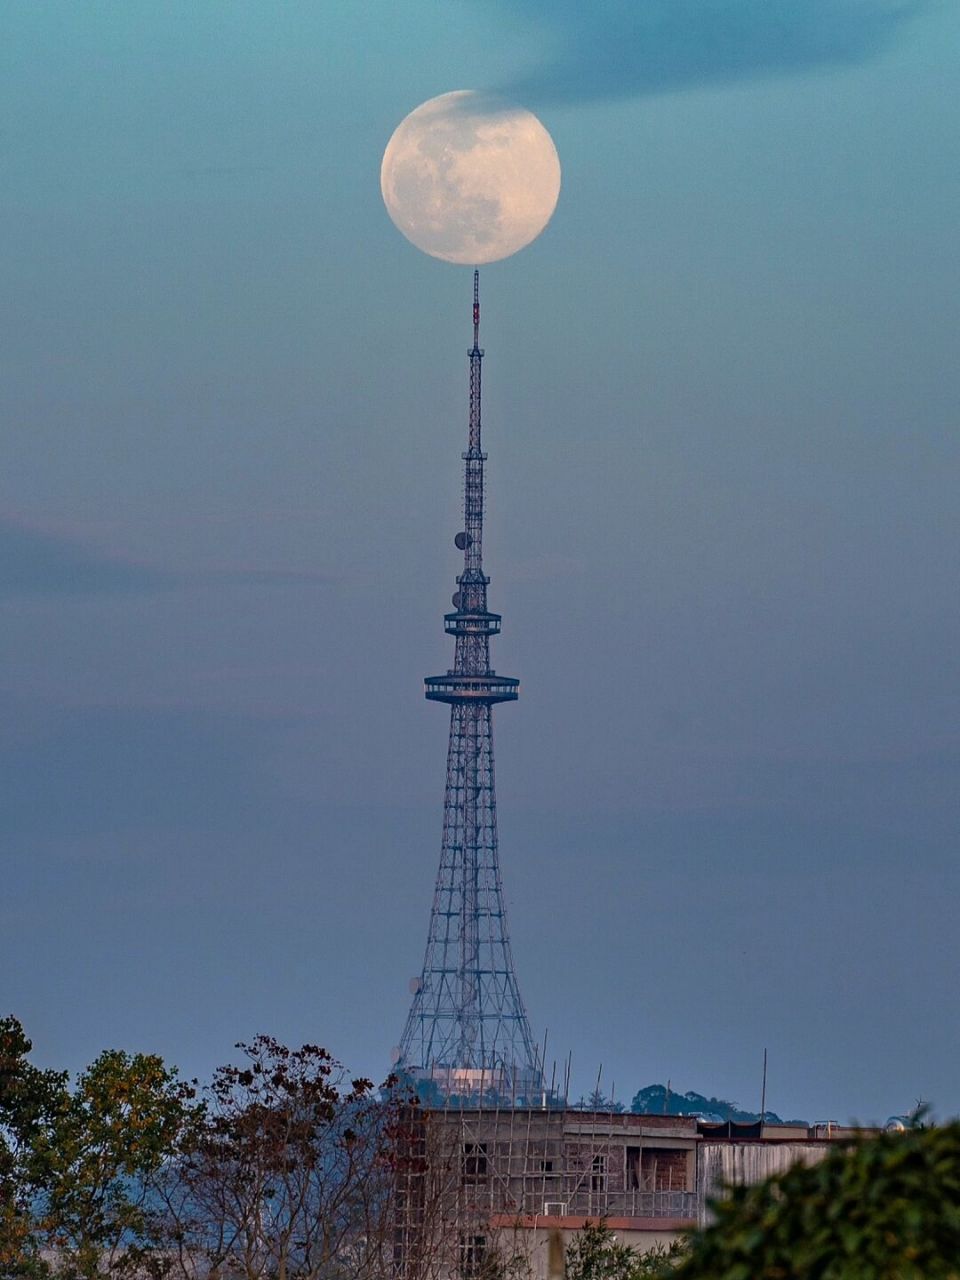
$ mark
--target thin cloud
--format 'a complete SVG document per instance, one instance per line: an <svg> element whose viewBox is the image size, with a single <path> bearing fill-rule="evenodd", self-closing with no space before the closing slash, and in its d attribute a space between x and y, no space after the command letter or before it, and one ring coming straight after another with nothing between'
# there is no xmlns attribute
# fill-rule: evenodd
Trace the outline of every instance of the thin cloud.
<svg viewBox="0 0 960 1280"><path fill-rule="evenodd" d="M0 599L23 597L104 594L115 595L157 590L172 585L172 576L153 567L93 550L73 538L47 532L8 518L0 518Z"/></svg>
<svg viewBox="0 0 960 1280"><path fill-rule="evenodd" d="M855 65L877 54L908 20L928 9L931 0L611 0L594 6L581 0L494 0L499 6L536 24L549 51L544 64L501 89L519 99L567 102L639 97L761 76L793 74L820 67Z"/></svg>
<svg viewBox="0 0 960 1280"><path fill-rule="evenodd" d="M172 570L90 547L79 539L47 531L7 517L0 517L0 600L35 597L51 597L140 594L202 586L235 585L322 585L332 579L320 572L268 567L230 566L184 571Z"/></svg>

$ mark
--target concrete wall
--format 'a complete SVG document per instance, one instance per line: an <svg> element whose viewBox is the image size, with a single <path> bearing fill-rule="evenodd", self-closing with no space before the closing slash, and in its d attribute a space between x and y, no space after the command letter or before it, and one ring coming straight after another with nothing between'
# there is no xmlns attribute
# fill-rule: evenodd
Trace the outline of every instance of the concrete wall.
<svg viewBox="0 0 960 1280"><path fill-rule="evenodd" d="M832 1149L829 1142L703 1142L697 1152L697 1219L700 1226L707 1224L711 1218L709 1207L710 1201L721 1198L726 1186L752 1185L769 1177L786 1172L791 1167L798 1164L809 1166L816 1164Z"/></svg>

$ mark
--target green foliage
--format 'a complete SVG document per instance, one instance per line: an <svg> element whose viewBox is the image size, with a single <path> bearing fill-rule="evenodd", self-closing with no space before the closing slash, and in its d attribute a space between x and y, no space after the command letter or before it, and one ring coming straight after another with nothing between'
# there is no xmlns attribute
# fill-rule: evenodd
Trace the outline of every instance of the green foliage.
<svg viewBox="0 0 960 1280"><path fill-rule="evenodd" d="M147 1189L151 1178L176 1147L196 1115L191 1091L158 1057L113 1051L103 1052L70 1090L67 1073L38 1069L27 1061L32 1046L17 1019L8 1017L0 1020L0 1276L29 1278L52 1274L67 1280L149 1268L151 1226Z"/></svg>
<svg viewBox="0 0 960 1280"><path fill-rule="evenodd" d="M36 1145L49 1130L67 1100L67 1073L39 1069L28 1061L32 1046L17 1018L7 1016L0 1019L0 1275L6 1278L41 1276L46 1272L40 1253L41 1238L33 1212L33 1202L39 1188L40 1169L36 1157Z"/></svg>
<svg viewBox="0 0 960 1280"><path fill-rule="evenodd" d="M730 1199L715 1205L716 1223L692 1238L689 1257L674 1274L681 1280L960 1280L960 1124L937 1128L917 1127L864 1140L834 1152L814 1167L799 1167L751 1188L736 1188Z"/></svg>
<svg viewBox="0 0 960 1280"><path fill-rule="evenodd" d="M623 1113L625 1108L622 1102L617 1101L606 1095L599 1089L594 1089L585 1100L581 1099L578 1109L599 1112Z"/></svg>
<svg viewBox="0 0 960 1280"><path fill-rule="evenodd" d="M0 1280L104 1280L115 1277L194 1280L203 1264L254 1280L375 1274L392 1246L394 1225L390 1205L398 1117L410 1098L391 1077L380 1102L369 1079L351 1079L327 1051L311 1044L294 1051L263 1035L243 1046L243 1065L220 1067L200 1097L156 1056L106 1050L71 1086L66 1073L39 1070L28 1061L31 1045L17 1019L0 1019Z"/></svg>
<svg viewBox="0 0 960 1280"><path fill-rule="evenodd" d="M735 1123L754 1123L760 1120L759 1114L742 1109L729 1100L703 1095L691 1090L683 1094L670 1091L662 1084L652 1084L638 1091L633 1097L630 1110L636 1114L702 1115L718 1122L731 1121ZM805 1124L805 1121L784 1121L775 1113L767 1110L764 1117L767 1123L788 1123Z"/></svg>
<svg viewBox="0 0 960 1280"><path fill-rule="evenodd" d="M32 1136L46 1125L65 1095L68 1073L39 1069L26 1061L33 1047L19 1021L11 1016L0 1018L0 1135L7 1150L24 1145Z"/></svg>
<svg viewBox="0 0 960 1280"><path fill-rule="evenodd" d="M566 1249L565 1280L640 1280L644 1277L672 1275L677 1262L682 1255L682 1246L676 1242L666 1249L659 1247L643 1252L621 1243L607 1225L602 1222L587 1224L578 1232Z"/></svg>
<svg viewBox="0 0 960 1280"><path fill-rule="evenodd" d="M74 1090L65 1096L50 1123L34 1139L33 1165L40 1233L45 1243L57 1252L57 1274L70 1278L143 1268L151 1243L148 1185L151 1178L177 1146L193 1120L192 1092L158 1056L105 1051L80 1077Z"/></svg>

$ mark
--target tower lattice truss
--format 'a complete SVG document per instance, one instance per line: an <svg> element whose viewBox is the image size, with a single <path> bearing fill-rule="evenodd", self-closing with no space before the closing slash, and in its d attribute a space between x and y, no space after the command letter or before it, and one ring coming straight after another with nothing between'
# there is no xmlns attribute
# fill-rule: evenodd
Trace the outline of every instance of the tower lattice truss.
<svg viewBox="0 0 960 1280"><path fill-rule="evenodd" d="M519 681L498 675L490 666L489 642L500 630L501 616L487 610L488 579L483 573L482 554L485 459L481 446L481 368L483 353L479 346L479 281L474 272L473 345L469 352L469 427L464 486L464 528L454 539L464 558L451 613L445 615L445 631L455 638L454 666L446 674L425 679L425 698L451 705L443 821L442 848L423 966L400 1044L399 1067L419 1079L432 1081L446 1094L528 1096L541 1087L540 1066L513 967L499 865L491 708L497 703L517 700Z"/></svg>

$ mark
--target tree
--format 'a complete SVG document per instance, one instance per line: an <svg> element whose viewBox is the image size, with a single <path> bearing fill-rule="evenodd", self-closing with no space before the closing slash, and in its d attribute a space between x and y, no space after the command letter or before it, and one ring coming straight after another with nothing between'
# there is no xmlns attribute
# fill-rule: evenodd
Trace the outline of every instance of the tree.
<svg viewBox="0 0 960 1280"><path fill-rule="evenodd" d="M67 1280L147 1270L156 1256L150 1185L197 1118L193 1089L158 1057L115 1050L103 1052L79 1078L73 1091L65 1094L52 1121L34 1136L32 1161L37 1236L52 1253L51 1271Z"/></svg>
<svg viewBox="0 0 960 1280"><path fill-rule="evenodd" d="M861 1140L808 1168L799 1166L753 1187L733 1189L729 1199L715 1204L716 1223L692 1238L688 1258L675 1273L676 1280L925 1280L956 1280L960 1273L960 1124L939 1128L918 1127Z"/></svg>
<svg viewBox="0 0 960 1280"><path fill-rule="evenodd" d="M151 1178L173 1150L192 1116L191 1091L159 1057L113 1051L102 1053L71 1089L67 1073L36 1068L27 1059L32 1047L18 1020L8 1017L0 1020L0 1274L4 1277L54 1275L66 1278L102 1276L147 1267L152 1243L148 1185Z"/></svg>
<svg viewBox="0 0 960 1280"><path fill-rule="evenodd" d="M321 1277L358 1277L383 1274L385 1253L392 1242L391 1194L393 1182L391 1125L399 1111L387 1088L387 1102L377 1101L371 1080L349 1079L340 1063L318 1045L289 1049L269 1036L259 1036L250 1044L238 1044L246 1064L220 1067L203 1093L204 1115L176 1160L169 1162L154 1185L162 1202L169 1259L183 1277L196 1277L201 1265L249 1280L317 1280Z"/></svg>
<svg viewBox="0 0 960 1280"><path fill-rule="evenodd" d="M32 1045L19 1021L11 1016L0 1018L0 1276L11 1277L40 1275L46 1270L40 1258L40 1243L32 1210L34 1198L38 1191L41 1171L35 1159L35 1144L50 1128L66 1099L67 1073L36 1068L28 1060Z"/></svg>
<svg viewBox="0 0 960 1280"><path fill-rule="evenodd" d="M588 1223L580 1229L566 1250L565 1267L565 1280L639 1280L643 1277L674 1275L673 1267L681 1255L682 1246L676 1242L666 1249L658 1247L644 1253L620 1242L606 1224L602 1221L595 1223Z"/></svg>
<svg viewBox="0 0 960 1280"><path fill-rule="evenodd" d="M581 1109L597 1112L623 1113L625 1109L624 1104L609 1097L598 1088L593 1090L581 1104Z"/></svg>
<svg viewBox="0 0 960 1280"><path fill-rule="evenodd" d="M703 1116L715 1122L755 1123L760 1120L760 1114L741 1109L729 1100L703 1095L691 1090L680 1094L661 1084L653 1084L639 1090L633 1097L630 1110L636 1114L653 1114L694 1115ZM806 1124L804 1120L783 1121L776 1113L767 1109L764 1116L765 1122L770 1123Z"/></svg>

